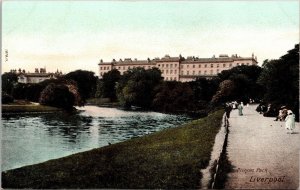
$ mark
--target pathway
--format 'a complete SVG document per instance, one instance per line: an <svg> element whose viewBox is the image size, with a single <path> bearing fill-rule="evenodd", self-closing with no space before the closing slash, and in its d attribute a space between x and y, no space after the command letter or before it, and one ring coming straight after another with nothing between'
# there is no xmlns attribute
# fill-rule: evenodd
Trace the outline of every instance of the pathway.
<svg viewBox="0 0 300 190"><path fill-rule="evenodd" d="M295 189L299 188L299 162L300 140L300 124L296 122L296 134L287 134L284 123L279 121L274 121L275 118L268 117L264 117L255 111L256 105L251 105L248 107L244 106L244 116L238 116L238 111L234 109L231 113L231 116L229 120L230 126L230 132L228 138L228 145L227 150L229 159L234 168L233 167L233 172L229 173L229 178L225 186L228 189Z"/></svg>

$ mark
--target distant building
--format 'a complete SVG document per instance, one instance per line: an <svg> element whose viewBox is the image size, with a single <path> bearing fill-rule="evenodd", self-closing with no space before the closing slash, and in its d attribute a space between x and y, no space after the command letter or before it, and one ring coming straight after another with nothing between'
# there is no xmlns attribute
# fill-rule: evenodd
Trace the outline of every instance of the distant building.
<svg viewBox="0 0 300 190"><path fill-rule="evenodd" d="M122 74L129 69L140 67L146 69L156 68L160 69L162 73L162 77L167 81L179 81L186 82L194 80L199 77L211 78L217 76L217 74L223 71L223 70L227 70L240 65L257 65L257 59L253 53L251 57L241 57L236 54L230 57L227 55L222 54L217 57L213 56L212 58L200 58L192 56L185 58L180 55L179 57L171 57L167 55L162 58L157 58L150 60L149 58L146 60L136 60L138 59L131 60L131 58L121 59L117 62L114 58L111 62L104 62L100 59L99 68L100 79L103 75L103 74L113 69L117 69Z"/></svg>
<svg viewBox="0 0 300 190"><path fill-rule="evenodd" d="M41 69L36 68L34 73L25 72L25 70L18 69L20 70L16 71L18 70L11 70L11 72L13 72L17 74L18 76L18 82L21 83L38 83L48 79L56 79L57 77L62 75L62 72L59 72L58 70L54 73L47 73L45 68L39 68Z"/></svg>

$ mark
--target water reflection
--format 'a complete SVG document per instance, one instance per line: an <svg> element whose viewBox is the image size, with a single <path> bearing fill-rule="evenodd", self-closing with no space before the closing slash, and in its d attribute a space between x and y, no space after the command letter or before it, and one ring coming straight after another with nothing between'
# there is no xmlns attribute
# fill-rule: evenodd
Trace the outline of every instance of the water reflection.
<svg viewBox="0 0 300 190"><path fill-rule="evenodd" d="M189 117L164 114L153 112L134 112L119 110L112 108L101 108L93 106L87 106L79 108L80 112L76 114L59 113L49 114L11 115L2 117L2 170L6 170L19 167L26 165L33 164L79 152L123 141L128 139L145 135L167 128L176 126L190 120Z"/></svg>

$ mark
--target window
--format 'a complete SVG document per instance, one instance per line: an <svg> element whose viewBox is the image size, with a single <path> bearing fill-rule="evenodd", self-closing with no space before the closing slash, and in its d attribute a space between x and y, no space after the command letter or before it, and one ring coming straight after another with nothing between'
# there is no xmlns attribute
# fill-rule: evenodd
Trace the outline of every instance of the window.
<svg viewBox="0 0 300 190"><path fill-rule="evenodd" d="M176 69L177 65L177 64L174 65Z"/></svg>
<svg viewBox="0 0 300 190"><path fill-rule="evenodd" d="M201 64L200 65L199 63L198 68L201 68Z"/></svg>
<svg viewBox="0 0 300 190"><path fill-rule="evenodd" d="M183 64L182 66L181 64L180 68L184 68Z"/></svg>
<svg viewBox="0 0 300 190"><path fill-rule="evenodd" d="M152 68L150 67L152 66L148 66L148 69Z"/></svg>
<svg viewBox="0 0 300 190"><path fill-rule="evenodd" d="M164 72L164 70L162 70L162 75Z"/></svg>
<svg viewBox="0 0 300 190"><path fill-rule="evenodd" d="M230 62L229 67L232 67L232 64Z"/></svg>
<svg viewBox="0 0 300 190"><path fill-rule="evenodd" d="M100 67L100 70L102 70L102 67Z"/></svg>
<svg viewBox="0 0 300 190"><path fill-rule="evenodd" d="M123 70L125 70L125 67L123 65Z"/></svg>
<svg viewBox="0 0 300 190"><path fill-rule="evenodd" d="M173 72L173 70L170 70L170 74L174 73Z"/></svg>
<svg viewBox="0 0 300 190"><path fill-rule="evenodd" d="M240 65L244 65L244 63L243 63Z"/></svg>
<svg viewBox="0 0 300 190"><path fill-rule="evenodd" d="M206 69L207 65L207 64L205 64L204 66Z"/></svg>
<svg viewBox="0 0 300 190"><path fill-rule="evenodd" d="M199 76L201 73L201 71L198 71Z"/></svg>
<svg viewBox="0 0 300 190"><path fill-rule="evenodd" d="M121 68L119 65L118 69L120 70Z"/></svg>
<svg viewBox="0 0 300 190"><path fill-rule="evenodd" d="M173 66L173 64L170 64L170 68L174 67Z"/></svg>
<svg viewBox="0 0 300 190"><path fill-rule="evenodd" d="M187 75L189 75L189 71L187 71Z"/></svg>
<svg viewBox="0 0 300 190"><path fill-rule="evenodd" d="M172 77L170 77L170 80L172 80Z"/></svg>
<svg viewBox="0 0 300 190"><path fill-rule="evenodd" d="M213 64L211 64L211 68L213 68Z"/></svg>
<svg viewBox="0 0 300 190"><path fill-rule="evenodd" d="M207 74L207 71L204 71L204 74Z"/></svg>
<svg viewBox="0 0 300 190"><path fill-rule="evenodd" d="M246 64L249 65L249 63Z"/></svg>
<svg viewBox="0 0 300 190"><path fill-rule="evenodd" d="M177 74L177 70L174 70L174 73Z"/></svg>
<svg viewBox="0 0 300 190"><path fill-rule="evenodd" d="M223 67L226 67L226 64L223 64Z"/></svg>
<svg viewBox="0 0 300 190"><path fill-rule="evenodd" d="M166 74L168 74L168 70L166 70Z"/></svg>
<svg viewBox="0 0 300 190"><path fill-rule="evenodd" d="M219 73L219 69L217 69L217 73Z"/></svg>
<svg viewBox="0 0 300 190"><path fill-rule="evenodd" d="M217 64L217 68L219 68L219 64Z"/></svg>
<svg viewBox="0 0 300 190"><path fill-rule="evenodd" d="M195 75L195 71L193 71L193 75Z"/></svg>
<svg viewBox="0 0 300 190"><path fill-rule="evenodd" d="M238 66L241 64L237 63L237 67Z"/></svg>
<svg viewBox="0 0 300 190"><path fill-rule="evenodd" d="M166 80L168 80L168 77L166 77Z"/></svg>
<svg viewBox="0 0 300 190"><path fill-rule="evenodd" d="M213 70L210 70L210 74L213 74Z"/></svg>
<svg viewBox="0 0 300 190"><path fill-rule="evenodd" d="M189 68L189 65L187 65L187 68Z"/></svg>
<svg viewBox="0 0 300 190"><path fill-rule="evenodd" d="M185 74L183 73L185 72L181 71L181 75Z"/></svg>
<svg viewBox="0 0 300 190"><path fill-rule="evenodd" d="M162 64L162 67L164 67L164 64Z"/></svg>
<svg viewBox="0 0 300 190"><path fill-rule="evenodd" d="M160 67L160 64L158 64L158 67Z"/></svg>
<svg viewBox="0 0 300 190"><path fill-rule="evenodd" d="M195 65L193 65L193 68L195 68Z"/></svg>
<svg viewBox="0 0 300 190"><path fill-rule="evenodd" d="M166 65L167 69L169 65L167 63Z"/></svg>

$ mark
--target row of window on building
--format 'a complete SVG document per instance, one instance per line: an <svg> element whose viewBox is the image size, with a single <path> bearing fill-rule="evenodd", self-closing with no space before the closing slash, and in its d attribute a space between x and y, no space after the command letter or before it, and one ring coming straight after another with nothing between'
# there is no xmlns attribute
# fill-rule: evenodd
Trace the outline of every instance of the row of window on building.
<svg viewBox="0 0 300 190"><path fill-rule="evenodd" d="M112 68L117 68L119 70L125 70L138 67L143 67L141 68L148 69L155 67L153 66L147 65L149 66L127 66L129 67L123 66L115 66ZM177 64L159 64L158 65L159 68L161 66L162 68L166 67L167 68L173 68L173 65L175 69L177 66ZM184 65L183 64L179 66L181 67L179 68L196 68L196 66L195 64L191 65L190 64ZM110 67L108 66L104 66L99 68L101 69L99 70L110 70ZM236 63L236 66L245 65L250 65L250 63ZM210 64L211 69L212 67L213 69L215 65L218 69L220 66L220 64L216 64ZM224 63L222 64L223 68L227 67L227 64ZM230 63L229 62L228 67L232 67L233 65L234 64ZM198 68L201 68L203 64L198 64ZM207 68L209 64L204 64L204 68Z"/></svg>

